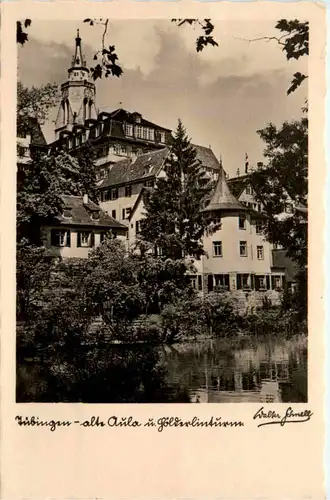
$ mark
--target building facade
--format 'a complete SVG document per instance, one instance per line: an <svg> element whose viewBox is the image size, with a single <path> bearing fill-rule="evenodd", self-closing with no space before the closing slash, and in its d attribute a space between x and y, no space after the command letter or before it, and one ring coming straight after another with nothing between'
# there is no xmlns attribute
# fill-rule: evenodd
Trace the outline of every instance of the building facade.
<svg viewBox="0 0 330 500"><path fill-rule="evenodd" d="M68 80L61 85L61 102L59 106L55 128L55 141L51 145L52 149L63 148L67 149L73 153L88 141L95 149L96 157L97 177L100 182L105 179L111 166L115 163L125 158L134 158L146 152L161 149L171 142L171 130L158 125L146 119L139 113L135 111L131 112L121 108L108 112L98 112L95 105L96 92L94 83L90 81L90 72L86 65L82 50L81 39L78 32L75 42L75 51L71 66L68 70Z"/></svg>
<svg viewBox="0 0 330 500"><path fill-rule="evenodd" d="M54 255L64 258L87 258L89 253L103 241L108 233L111 232L112 236L122 240L126 245L127 235L127 227L121 224L106 213L96 204L89 200L87 195L81 196L63 195L63 213L58 217L56 222L51 226L44 227L42 231L42 237L44 245L51 250Z"/></svg>

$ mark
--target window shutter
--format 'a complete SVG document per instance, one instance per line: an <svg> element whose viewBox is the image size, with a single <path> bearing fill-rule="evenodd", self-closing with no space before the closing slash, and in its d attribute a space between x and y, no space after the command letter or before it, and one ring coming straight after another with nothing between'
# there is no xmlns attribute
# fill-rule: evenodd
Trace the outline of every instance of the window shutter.
<svg viewBox="0 0 330 500"><path fill-rule="evenodd" d="M79 232L77 232L77 247L81 247L81 233Z"/></svg>
<svg viewBox="0 0 330 500"><path fill-rule="evenodd" d="M66 246L69 247L71 246L71 232L72 231L68 230L66 232Z"/></svg>
<svg viewBox="0 0 330 500"><path fill-rule="evenodd" d="M51 245L53 246L57 246L58 242L57 241L57 230L52 229L51 232Z"/></svg>
<svg viewBox="0 0 330 500"><path fill-rule="evenodd" d="M198 289L201 290L202 290L202 276L200 275L198 275Z"/></svg>
<svg viewBox="0 0 330 500"><path fill-rule="evenodd" d="M242 288L242 285L241 274L237 274L237 288L238 290Z"/></svg>
<svg viewBox="0 0 330 500"><path fill-rule="evenodd" d="M270 277L268 274L266 277L266 287L268 291L270 288Z"/></svg>
<svg viewBox="0 0 330 500"><path fill-rule="evenodd" d="M91 232L90 239L90 247L94 247L95 243L95 233L93 232Z"/></svg>
<svg viewBox="0 0 330 500"><path fill-rule="evenodd" d="M208 275L208 291L211 292L213 291L213 275Z"/></svg>

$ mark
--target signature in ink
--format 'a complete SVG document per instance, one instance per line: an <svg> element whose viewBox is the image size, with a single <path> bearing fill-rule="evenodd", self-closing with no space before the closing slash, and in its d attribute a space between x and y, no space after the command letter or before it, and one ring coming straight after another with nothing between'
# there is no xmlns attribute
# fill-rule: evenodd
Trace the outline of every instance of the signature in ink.
<svg viewBox="0 0 330 500"><path fill-rule="evenodd" d="M253 420L257 420L259 422L257 426L258 427L269 425L278 424L281 426L283 426L288 423L301 423L309 421L312 417L313 413L308 409L297 411L290 407L287 408L284 414L278 412L273 410L265 410L263 406L253 415Z"/></svg>

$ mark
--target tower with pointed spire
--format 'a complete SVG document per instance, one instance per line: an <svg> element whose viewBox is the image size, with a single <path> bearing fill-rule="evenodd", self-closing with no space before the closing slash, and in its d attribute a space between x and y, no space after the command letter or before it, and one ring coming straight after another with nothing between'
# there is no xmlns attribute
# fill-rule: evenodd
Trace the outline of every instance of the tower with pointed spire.
<svg viewBox="0 0 330 500"><path fill-rule="evenodd" d="M66 82L61 85L61 102L59 108L55 125L55 138L58 139L61 132L67 131L71 131L74 125L84 126L87 119L96 119L97 115L95 104L95 85L90 80L90 73L87 67L85 59L82 52L81 38L79 34L79 30L77 30L77 35L75 39L75 51L72 60L71 66L68 70L68 78Z"/></svg>

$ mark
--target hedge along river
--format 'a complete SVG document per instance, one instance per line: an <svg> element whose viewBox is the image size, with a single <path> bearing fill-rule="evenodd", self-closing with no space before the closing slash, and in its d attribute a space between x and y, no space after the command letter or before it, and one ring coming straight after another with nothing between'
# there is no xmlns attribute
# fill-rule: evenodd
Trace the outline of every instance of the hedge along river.
<svg viewBox="0 0 330 500"><path fill-rule="evenodd" d="M238 343L225 339L178 343L172 346L130 345L109 345L89 348L82 352L73 360L63 358L56 353L54 357L45 360L27 358L18 360L17 373L17 402L41 402L140 403L181 402L201 403L256 402L307 402L307 337L302 335L287 340L279 337L255 338L241 338Z"/></svg>

